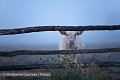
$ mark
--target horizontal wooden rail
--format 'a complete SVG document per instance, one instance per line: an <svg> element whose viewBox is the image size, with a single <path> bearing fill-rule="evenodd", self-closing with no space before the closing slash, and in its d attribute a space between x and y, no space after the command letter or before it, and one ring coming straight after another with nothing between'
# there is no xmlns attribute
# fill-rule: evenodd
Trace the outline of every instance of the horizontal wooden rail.
<svg viewBox="0 0 120 80"><path fill-rule="evenodd" d="M7 65L3 66L0 66L0 71L14 70L24 70L37 69L58 69L63 68L62 64L32 64L30 65L15 65L5 66Z"/></svg>
<svg viewBox="0 0 120 80"><path fill-rule="evenodd" d="M120 30L120 25L92 25L94 26L90 25L88 26L41 26L29 27L23 28L9 29L0 29L0 35L5 35L18 34L29 33L33 32L46 31L82 31L97 30Z"/></svg>
<svg viewBox="0 0 120 80"><path fill-rule="evenodd" d="M14 70L25 70L38 69L65 69L64 65L62 64L32 64L30 65L16 65L4 66L0 66L0 71ZM120 67L120 62L101 62L97 63L93 63L97 66L102 67ZM89 67L93 65L94 64L89 64L83 63L85 64L82 64L83 69L85 67ZM71 64L70 66L71 68L75 68L75 65L74 67L75 64Z"/></svg>
<svg viewBox="0 0 120 80"><path fill-rule="evenodd" d="M52 55L65 54L87 54L91 53L89 54L94 53L102 53L115 52L120 52L120 48L106 48L102 49L88 49L74 50L44 50L36 51L26 50L12 51L10 52L0 51L0 56L9 57L20 55Z"/></svg>

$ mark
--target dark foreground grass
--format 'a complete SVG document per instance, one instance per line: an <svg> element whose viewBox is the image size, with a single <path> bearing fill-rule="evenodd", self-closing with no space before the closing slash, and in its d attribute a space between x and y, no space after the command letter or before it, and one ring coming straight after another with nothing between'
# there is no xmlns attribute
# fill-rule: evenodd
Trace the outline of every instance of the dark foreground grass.
<svg viewBox="0 0 120 80"><path fill-rule="evenodd" d="M42 76L32 77L34 76L28 77L18 77L20 76L16 77L13 77L9 76L1 78L0 79L1 80L120 80L120 74L115 75L116 73L115 74L110 72L110 69L113 73L115 71L119 72L120 70L120 68L100 68L97 66L93 64L92 65L86 68L82 68L81 65L78 65L77 68L73 68L67 67L66 69L46 70L42 70L42 71L38 69L36 70L32 70L33 73L33 71L36 72L46 72L46 71L50 73L52 75L48 76ZM30 70L26 70L26 72L31 72Z"/></svg>
<svg viewBox="0 0 120 80"><path fill-rule="evenodd" d="M22 73L20 72L29 73L50 73L50 76L35 76L37 77L31 76L28 77L24 76L26 77L20 76L15 76L17 77L13 76L15 77L12 76L0 77L0 80L120 80L120 67L116 67L112 68L114 67L101 68L97 66L94 62L90 63L92 64L86 67L85 66L84 68L82 63L78 64L74 64L71 68L71 63L72 63L70 59L71 58L63 58L63 60L62 64L64 65L65 69L50 69L44 70L40 69L34 70L30 70L16 71L11 71L14 72ZM7 70L6 72L8 72Z"/></svg>

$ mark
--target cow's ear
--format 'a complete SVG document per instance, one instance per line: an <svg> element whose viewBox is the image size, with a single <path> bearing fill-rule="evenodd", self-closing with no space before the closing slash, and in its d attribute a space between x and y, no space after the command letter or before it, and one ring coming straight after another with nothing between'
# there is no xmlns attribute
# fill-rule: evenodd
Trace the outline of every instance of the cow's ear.
<svg viewBox="0 0 120 80"><path fill-rule="evenodd" d="M84 31L78 31L77 30L76 35L81 35Z"/></svg>
<svg viewBox="0 0 120 80"><path fill-rule="evenodd" d="M66 31L59 31L62 35L66 35Z"/></svg>

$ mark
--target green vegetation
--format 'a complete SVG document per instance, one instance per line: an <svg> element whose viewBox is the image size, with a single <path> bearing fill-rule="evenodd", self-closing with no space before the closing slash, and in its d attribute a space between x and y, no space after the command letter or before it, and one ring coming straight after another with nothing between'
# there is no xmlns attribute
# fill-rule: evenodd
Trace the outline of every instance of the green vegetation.
<svg viewBox="0 0 120 80"><path fill-rule="evenodd" d="M118 77L114 76L115 75L110 76L110 74L103 71L107 70L111 70L113 71L115 70L116 72L117 68L101 68L96 65L97 64L92 63L89 67L83 68L81 63L79 66L77 63L77 66L69 67L72 66L68 64L70 63L67 63L67 67L65 64L66 68L64 69L58 69L48 70L51 74L51 76L47 77L43 76L45 77L41 76L33 77L6 77L3 79L1 80L119 80L119 74ZM41 70L38 71L41 72ZM34 72L36 72L35 70Z"/></svg>
<svg viewBox="0 0 120 80"><path fill-rule="evenodd" d="M48 77L44 76L39 76L35 77L31 76L32 77L15 77L9 76L3 77L1 78L0 76L0 80L120 80L120 74L116 74L118 72L119 73L120 71L120 67L111 67L103 68L99 67L93 62L90 63L92 64L86 67L84 67L82 63L76 64L72 64L72 62L74 59L74 57L68 56L64 56L66 57L62 57L62 64L64 65L65 69L58 69L48 70L48 72L52 75ZM43 73L43 70L37 70L39 69L33 71L36 72L40 72L42 71ZM110 72L116 72L115 74L113 73ZM29 70L26 71L29 72Z"/></svg>

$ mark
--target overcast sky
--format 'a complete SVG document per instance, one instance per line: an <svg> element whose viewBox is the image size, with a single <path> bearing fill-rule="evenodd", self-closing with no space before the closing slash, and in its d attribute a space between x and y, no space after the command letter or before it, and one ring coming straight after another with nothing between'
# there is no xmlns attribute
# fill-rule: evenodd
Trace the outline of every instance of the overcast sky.
<svg viewBox="0 0 120 80"><path fill-rule="evenodd" d="M17 28L21 28L30 26L40 26L44 25L48 26L53 25L119 25L120 23L120 0L0 0L0 29ZM25 49L45 49L46 46L46 49L56 49L59 47L57 47L61 38L61 34L60 36L59 32L39 32L37 33L33 33L14 35L4 36L0 36L0 50L6 50ZM115 45L117 48L120 44L120 31L86 31L82 36L83 39L86 45L90 47L87 48L95 48L96 46L92 45L94 44L98 45L97 47L99 47L101 45Z"/></svg>

